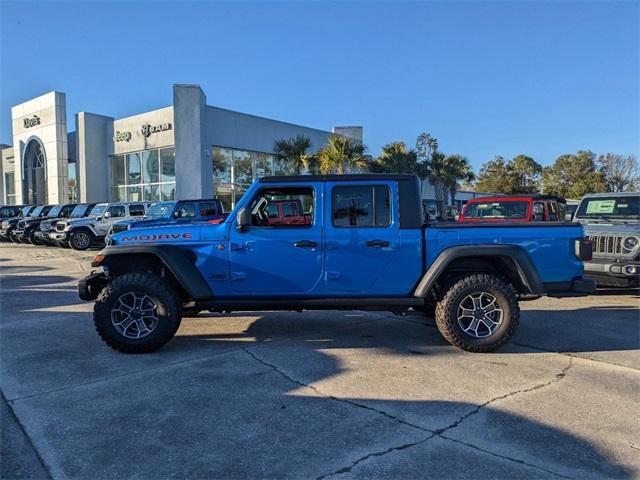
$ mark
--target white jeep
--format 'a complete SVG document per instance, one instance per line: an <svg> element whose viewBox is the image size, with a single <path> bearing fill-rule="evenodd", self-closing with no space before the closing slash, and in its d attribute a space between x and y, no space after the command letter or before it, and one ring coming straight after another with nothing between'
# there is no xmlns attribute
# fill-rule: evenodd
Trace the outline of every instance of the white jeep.
<svg viewBox="0 0 640 480"><path fill-rule="evenodd" d="M101 203L95 206L89 217L61 221L56 224L55 232L50 233L50 238L58 244L65 244L70 246L76 250L85 250L93 244L97 242L103 241L113 223L124 218L131 217L144 216L150 204L149 202L119 202L117 203Z"/></svg>

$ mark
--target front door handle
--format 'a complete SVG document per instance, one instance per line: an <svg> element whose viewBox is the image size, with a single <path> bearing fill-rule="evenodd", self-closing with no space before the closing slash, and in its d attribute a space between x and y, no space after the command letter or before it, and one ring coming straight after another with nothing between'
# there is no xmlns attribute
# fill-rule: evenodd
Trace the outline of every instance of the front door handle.
<svg viewBox="0 0 640 480"><path fill-rule="evenodd" d="M368 247L378 248L387 247L390 245L389 241L383 240L372 240L365 242Z"/></svg>
<svg viewBox="0 0 640 480"><path fill-rule="evenodd" d="M294 246L300 248L313 248L317 247L317 242L313 241L303 240L299 241L297 241L293 243Z"/></svg>

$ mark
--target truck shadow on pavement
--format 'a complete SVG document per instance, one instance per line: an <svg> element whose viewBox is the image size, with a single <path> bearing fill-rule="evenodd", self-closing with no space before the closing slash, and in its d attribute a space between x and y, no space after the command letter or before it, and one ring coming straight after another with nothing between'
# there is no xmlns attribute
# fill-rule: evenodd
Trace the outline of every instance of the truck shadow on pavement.
<svg viewBox="0 0 640 480"><path fill-rule="evenodd" d="M239 314L208 314L198 318L185 318L178 335L157 353L139 356L117 354L101 343L93 330L90 313L71 310L79 303L75 293L39 290L37 304L11 298L9 305L20 320L2 333L3 391L7 380L16 393L26 383L40 381L44 387L10 397L17 413L54 476L93 478L324 478L346 474L367 478L425 478L475 478L631 478L634 472L619 464L593 443L557 426L548 425L500 409L500 400L542 390L566 379L567 369L550 374L549 378L481 402L388 399L380 395L387 374L402 378L402 359L418 359L429 380L429 370L461 362L470 366L500 361L500 356L467 354L451 348L433 327L418 317L370 316L354 312L259 313L242 322ZM567 311L525 310L516 342L554 351L628 350L637 348L637 309L620 307L597 307ZM353 378L373 377L356 385L357 395L325 393L323 382L341 377L354 368L344 364L351 350L374 350L381 361ZM5 283L5 289L71 282L70 276L16 276ZM430 382L417 389L418 397L437 389L434 370ZM607 337L600 323L606 319L614 333ZM508 350L509 355L527 356L527 352ZM329 354L333 349L346 353L347 357ZM465 383L463 378L450 378L450 382Z"/></svg>

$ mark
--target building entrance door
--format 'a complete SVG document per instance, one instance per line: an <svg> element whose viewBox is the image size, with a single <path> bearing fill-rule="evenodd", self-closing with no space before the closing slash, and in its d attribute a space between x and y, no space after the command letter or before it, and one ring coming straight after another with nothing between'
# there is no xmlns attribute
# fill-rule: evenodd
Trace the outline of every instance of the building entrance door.
<svg viewBox="0 0 640 480"><path fill-rule="evenodd" d="M47 200L46 183L46 158L44 149L41 143L37 140L31 140L27 145L25 149L24 159L23 184L23 204L40 205L45 204Z"/></svg>

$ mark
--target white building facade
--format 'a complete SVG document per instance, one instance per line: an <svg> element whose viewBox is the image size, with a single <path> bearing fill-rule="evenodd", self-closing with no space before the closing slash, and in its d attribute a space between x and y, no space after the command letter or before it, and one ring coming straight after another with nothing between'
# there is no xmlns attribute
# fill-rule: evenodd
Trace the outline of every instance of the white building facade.
<svg viewBox="0 0 640 480"><path fill-rule="evenodd" d="M262 176L293 173L291 166L277 160L273 153L274 141L304 135L311 139L311 152L319 150L333 132L362 141L362 127L334 127L330 132L228 110L207 105L204 93L198 85L174 85L172 106L119 119L107 115L82 112L75 114L75 132L67 132L65 93L51 92L23 103L12 108L13 146L0 146L2 155L0 195L4 204L53 204L70 202L147 201L219 197L227 208L231 208L254 179Z"/></svg>

